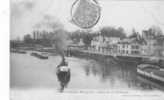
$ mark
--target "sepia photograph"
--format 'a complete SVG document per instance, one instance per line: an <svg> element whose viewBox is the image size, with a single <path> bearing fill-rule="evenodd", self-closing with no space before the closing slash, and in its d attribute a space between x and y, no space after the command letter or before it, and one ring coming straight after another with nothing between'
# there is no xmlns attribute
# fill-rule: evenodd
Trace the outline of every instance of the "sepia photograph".
<svg viewBox="0 0 164 100"><path fill-rule="evenodd" d="M112 99L115 100L140 100L135 97L144 96L148 93L151 99L141 99L144 100L164 100L164 12L164 1L160 0L82 0L10 0L10 55L10 100L55 100L54 95L57 94L61 95L66 94L91 94L95 93L104 94L120 94L125 97L129 94L133 94L132 99ZM140 93L136 95L134 95L135 93Z"/></svg>

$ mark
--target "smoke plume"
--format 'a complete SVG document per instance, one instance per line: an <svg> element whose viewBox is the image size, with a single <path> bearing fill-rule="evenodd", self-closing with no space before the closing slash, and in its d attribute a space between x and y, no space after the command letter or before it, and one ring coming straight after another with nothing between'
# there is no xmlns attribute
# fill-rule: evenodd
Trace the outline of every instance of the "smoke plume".
<svg viewBox="0 0 164 100"><path fill-rule="evenodd" d="M34 25L34 28L39 30L39 29L43 30L44 29L48 31L49 30L51 30L52 31L50 35L50 38L48 38L52 41L53 45L53 46L58 54L62 57L64 57L64 51L66 50L67 46L67 40L68 34L67 34L68 32L64 30L64 27L58 19L53 16L49 15L44 15L43 19L39 22Z"/></svg>
<svg viewBox="0 0 164 100"><path fill-rule="evenodd" d="M67 45L68 41L67 43L67 36L68 36L66 31L62 29L57 29L59 30L54 31L53 42L55 48L58 54L62 57L64 57L64 52L67 48L68 43Z"/></svg>

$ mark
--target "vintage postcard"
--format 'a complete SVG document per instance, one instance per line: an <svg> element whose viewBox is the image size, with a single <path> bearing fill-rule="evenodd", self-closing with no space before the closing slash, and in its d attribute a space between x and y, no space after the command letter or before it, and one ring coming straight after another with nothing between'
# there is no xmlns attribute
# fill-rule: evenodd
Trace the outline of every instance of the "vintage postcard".
<svg viewBox="0 0 164 100"><path fill-rule="evenodd" d="M65 95L65 99L73 98L75 94L88 95L95 94L94 98L104 100L164 100L164 12L164 1L160 0L80 0L10 0L10 61L10 100L53 100L60 95ZM100 94L105 95L101 97L97 96Z"/></svg>

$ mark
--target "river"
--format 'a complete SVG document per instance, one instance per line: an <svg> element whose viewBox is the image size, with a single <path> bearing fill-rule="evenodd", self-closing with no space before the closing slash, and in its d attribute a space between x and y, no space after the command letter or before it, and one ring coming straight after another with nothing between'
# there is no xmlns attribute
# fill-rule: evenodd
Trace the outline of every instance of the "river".
<svg viewBox="0 0 164 100"><path fill-rule="evenodd" d="M88 58L67 57L67 60L71 69L71 78L68 84L67 89L83 89L104 90L160 90L164 88L164 87L157 84L138 75L136 71L136 65L134 64L117 62L111 58L105 59L105 61L100 61L89 58ZM49 59L45 60L39 59L30 55L29 53L25 54L10 53L10 87L14 89L23 89L44 88L52 88L56 89L60 87L56 74L56 67L60 62L61 58L58 56L49 56Z"/></svg>

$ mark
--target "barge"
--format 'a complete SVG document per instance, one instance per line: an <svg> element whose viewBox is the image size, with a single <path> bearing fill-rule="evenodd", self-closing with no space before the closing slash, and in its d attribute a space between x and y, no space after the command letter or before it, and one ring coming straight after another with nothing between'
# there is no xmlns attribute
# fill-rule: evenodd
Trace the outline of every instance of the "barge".
<svg viewBox="0 0 164 100"><path fill-rule="evenodd" d="M48 59L48 56L45 56L45 55L34 52L33 53L32 51L31 56L34 56L41 59Z"/></svg>
<svg viewBox="0 0 164 100"><path fill-rule="evenodd" d="M141 64L137 66L137 73L140 75L153 81L155 81L161 84L164 84L164 69L160 68L159 66L148 64Z"/></svg>
<svg viewBox="0 0 164 100"><path fill-rule="evenodd" d="M26 54L26 51L17 49L11 49L11 52L16 53L22 54Z"/></svg>

